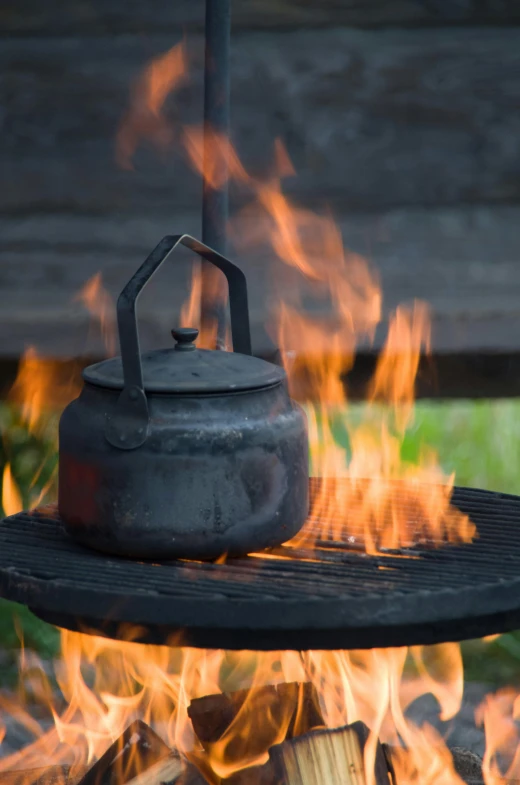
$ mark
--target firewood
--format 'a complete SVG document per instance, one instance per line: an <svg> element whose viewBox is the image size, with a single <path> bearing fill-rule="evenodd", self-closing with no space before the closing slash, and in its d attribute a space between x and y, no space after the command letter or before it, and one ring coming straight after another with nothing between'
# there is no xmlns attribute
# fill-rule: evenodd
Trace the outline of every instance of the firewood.
<svg viewBox="0 0 520 785"><path fill-rule="evenodd" d="M169 785L178 781L184 769L183 763L179 755L175 753L170 754L139 774L138 776L126 783L126 785Z"/></svg>
<svg viewBox="0 0 520 785"><path fill-rule="evenodd" d="M192 701L188 711L194 730L205 751L210 753L213 745L222 738L239 713L243 712L240 722L248 729L247 753L253 758L264 756L275 741L281 725L287 726L286 738L290 739L314 728L324 726L317 693L312 683L294 683L268 685L255 689L212 695ZM220 785L273 785L273 776L270 763L240 770L222 781ZM240 762L244 752L244 743L237 738L236 749L236 764ZM233 751L231 743L227 750L228 762L232 761Z"/></svg>
<svg viewBox="0 0 520 785"><path fill-rule="evenodd" d="M236 702L232 698L240 693L221 693L207 696L193 700L188 707L187 713L191 720L194 731L198 739L204 746L219 740L231 724L237 713Z"/></svg>
<svg viewBox="0 0 520 785"><path fill-rule="evenodd" d="M221 785L276 785L275 773L272 765L270 761L263 765L253 766L239 771L223 781Z"/></svg>
<svg viewBox="0 0 520 785"><path fill-rule="evenodd" d="M156 785L173 782L179 777L183 769L183 764L179 756L173 753L158 735L145 723L139 720L132 723L87 772L77 785Z"/></svg>
<svg viewBox="0 0 520 785"><path fill-rule="evenodd" d="M455 770L461 779L469 785L483 785L484 781L482 770L482 758L470 750L458 747L452 747L450 750L452 757Z"/></svg>
<svg viewBox="0 0 520 785"><path fill-rule="evenodd" d="M175 785L208 785L208 781L198 769L196 766L190 763L187 763L180 777L175 781ZM163 785L170 785L168 782Z"/></svg>
<svg viewBox="0 0 520 785"><path fill-rule="evenodd" d="M237 716L247 700L249 700L251 714L263 714L268 709L272 717L285 715L286 710L290 712L291 718L287 732L287 738L292 738L315 728L324 726L317 693L312 683L294 683L269 685L256 689L211 695L192 701L188 709L188 713L197 736L204 747L219 740ZM259 724L263 723L260 715ZM293 707L288 709L289 702Z"/></svg>
<svg viewBox="0 0 520 785"><path fill-rule="evenodd" d="M55 766L45 767L34 769L8 771L0 773L0 785L68 785L69 781L70 766L56 765Z"/></svg>
<svg viewBox="0 0 520 785"><path fill-rule="evenodd" d="M366 785L366 779L364 761L364 747L369 735L369 730L362 722L335 729L315 730L276 746L270 750L270 757L276 782L282 785L313 785L317 783L329 785ZM389 775L383 751L378 741L376 752L374 773L376 785L389 785Z"/></svg>
<svg viewBox="0 0 520 785"><path fill-rule="evenodd" d="M455 771L462 780L468 785L484 785L484 780L482 772L482 758L471 750L455 746L450 748ZM393 784L397 785L397 780L393 766L392 756L396 756L397 747L384 744L383 746L389 767L393 777ZM497 783L501 782L505 785L517 785L520 781L501 779L496 778Z"/></svg>
<svg viewBox="0 0 520 785"><path fill-rule="evenodd" d="M241 714L239 722L247 729L247 741L238 735L235 740L231 739L226 751L228 763L235 762L239 764L245 752L253 759L266 756L271 746L277 742L281 726L287 727L286 738L291 739L314 728L324 726L317 693L313 685L308 682L302 683L292 682L280 684L272 684L250 690L243 690L198 698L190 703L188 711L195 733L207 753L211 753L212 745L221 740L235 719ZM241 770L221 781L220 785L272 785L273 779L270 763ZM207 774L213 783L214 778ZM200 766L200 760L195 762Z"/></svg>
<svg viewBox="0 0 520 785"><path fill-rule="evenodd" d="M394 764L392 758L392 748L389 744L383 743L382 748L389 774L392 785L397 785L397 781L395 773Z"/></svg>

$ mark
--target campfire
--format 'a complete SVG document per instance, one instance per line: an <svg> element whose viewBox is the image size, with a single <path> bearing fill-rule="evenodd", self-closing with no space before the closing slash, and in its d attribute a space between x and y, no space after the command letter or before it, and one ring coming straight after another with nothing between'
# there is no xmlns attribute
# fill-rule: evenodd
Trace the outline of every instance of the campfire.
<svg viewBox="0 0 520 785"><path fill-rule="evenodd" d="M284 193L283 178L295 175L287 150L275 142L272 171L263 177L250 174L229 141L225 118L208 91L205 129L170 127L163 110L166 100L187 78L189 63L183 43L147 65L137 83L117 137L117 162L128 168L141 141L182 144L205 185L203 243L181 234L164 238L125 287L117 305L121 358L116 357L115 310L98 274L77 296L91 311L106 340L108 359L84 370L84 383L64 379L61 365L28 350L11 394L28 429L37 434L53 410L63 409L59 452L60 494L57 505L57 470L42 485L39 466L28 512L9 462L3 472L2 505L7 517L0 528L0 595L26 604L37 615L61 628L61 652L51 669L28 649L22 650L17 691L1 695L0 737L9 740L9 720L23 727L32 740L0 758L0 785L37 785L458 785L483 779L486 785L519 778L518 696L510 689L485 697L475 719L486 731L486 751L482 762L465 750L451 750L434 725L413 723L408 710L420 696L434 695L441 723L457 718L465 689L460 640L494 636L520 625L520 498L455 486L454 476L445 476L435 455L425 448L413 462L402 459L402 442L413 417L415 381L421 354L429 351L429 316L424 302L400 307L391 316L361 420L349 416L348 375L359 342L372 340L382 316L382 293L369 262L347 251L332 217L295 206ZM239 267L227 259L223 239L228 181L248 195L250 204L225 226L239 254L262 252L275 263L269 273L290 281L290 297L272 302L271 334L280 348L280 366L252 357L245 282ZM135 302L148 279L181 244L199 255L173 348L140 354ZM240 474L258 529L232 535L234 516L254 517L235 487ZM210 14L207 28L210 62L221 20ZM226 322L223 279L209 264L224 272L229 285L230 327ZM168 493L180 471L189 491ZM225 84L225 53L212 78ZM304 316L303 304L310 298L322 308ZM172 530L180 522L179 503L187 518L186 531ZM181 445L189 435L189 461ZM211 449L202 454L211 429ZM244 443L254 458L246 464ZM196 516L203 507L205 526ZM307 437L311 471L307 473Z"/></svg>

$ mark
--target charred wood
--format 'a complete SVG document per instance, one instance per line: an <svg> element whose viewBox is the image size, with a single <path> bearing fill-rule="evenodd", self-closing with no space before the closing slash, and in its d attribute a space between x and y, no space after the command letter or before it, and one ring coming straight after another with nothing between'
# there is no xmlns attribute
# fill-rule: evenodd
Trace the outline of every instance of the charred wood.
<svg viewBox="0 0 520 785"><path fill-rule="evenodd" d="M450 752L452 757L454 770L467 785L484 785L484 779L482 771L482 758L478 755L470 750L459 747L451 747ZM393 785L398 785L397 779L392 761L392 757L395 753L396 748L390 745L382 744ZM507 781L503 780L504 785L514 785L514 781Z"/></svg>
<svg viewBox="0 0 520 785"><path fill-rule="evenodd" d="M278 741L281 728L286 728L286 738L291 739L307 732L313 728L324 726L317 693L313 685L309 683L286 683L277 685L269 685L256 689L207 696L193 701L187 711L195 732L207 753L211 752L212 746L223 739L235 720L240 714L240 722L249 727L247 754L254 758L266 755L270 747ZM274 776L270 762L242 769L223 781L228 785L274 785ZM237 763L245 753L240 744L234 751L229 745L228 754L232 758L235 752Z"/></svg>
<svg viewBox="0 0 520 785"><path fill-rule="evenodd" d="M292 738L324 724L317 693L313 685L309 683L293 683L269 685L256 689L211 695L192 701L188 709L188 714L192 722L195 733L203 745L214 743L220 739L241 711L247 711L256 725L262 725L267 711L271 712L272 718L290 717L287 732L287 738ZM271 727L276 723L270 721ZM256 721L252 715L257 715Z"/></svg>
<svg viewBox="0 0 520 785"><path fill-rule="evenodd" d="M467 785L484 785L484 781L482 771L482 760L479 755L467 749L459 747L454 747L450 749L452 755L454 767L456 772Z"/></svg>

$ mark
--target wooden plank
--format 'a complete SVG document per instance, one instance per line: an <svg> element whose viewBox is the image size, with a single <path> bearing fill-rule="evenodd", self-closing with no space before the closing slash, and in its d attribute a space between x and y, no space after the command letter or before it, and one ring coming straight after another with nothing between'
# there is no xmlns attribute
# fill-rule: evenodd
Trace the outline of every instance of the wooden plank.
<svg viewBox="0 0 520 785"><path fill-rule="evenodd" d="M234 28L262 28L334 26L350 26L373 27L385 25L432 25L456 23L485 24L508 24L520 21L520 10L515 0L416 0L299 0L235 0L232 10ZM204 0L177 0L173 3L165 0L150 0L145 3L134 2L121 4L118 0L48 0L44 3L34 0L4 0L0 14L3 33L41 35L108 35L130 33L178 32L179 28L200 29L203 23Z"/></svg>
<svg viewBox="0 0 520 785"><path fill-rule="evenodd" d="M336 210L380 210L402 205L449 205L459 203L509 203L520 199L520 159L517 153L520 119L516 103L520 88L519 29L485 29L356 31L347 29L236 34L233 45L232 80L232 135L248 170L265 173L272 162L272 143L277 136L284 139L299 175L287 181L287 190L307 204L331 204ZM159 156L144 145L137 154L135 172L118 170L114 159L114 135L128 102L129 84L150 56L169 49L178 36L113 37L4 40L0 51L0 99L3 110L3 140L0 156L4 187L0 191L1 212L77 209L97 213L116 210L153 211L200 210L200 179L185 166L179 147ZM201 121L203 39L196 35L190 38L191 81L167 107L173 126Z"/></svg>
<svg viewBox="0 0 520 785"><path fill-rule="evenodd" d="M340 222L346 246L368 257L380 276L383 293L385 320L397 304L419 298L431 303L434 351L443 354L474 354L478 352L514 354L520 352L520 236L517 230L520 220L520 207L486 208L482 207L434 210L397 210L386 213L343 217ZM0 253L0 358L17 358L27 344L35 344L42 354L61 356L102 354L102 343L99 330L89 331L89 315L74 297L83 284L99 271L113 299L148 253L165 234L186 231L197 233L198 218L190 213L179 214L174 222L169 215L149 213L145 216L38 215L0 219L3 246ZM178 323L179 308L189 292L189 256L180 254L154 280L138 305L144 348L171 344L170 329ZM274 349L264 326L270 321L269 308L275 297L286 297L298 280L266 251L262 253L232 254L241 264L248 278L255 351L265 354ZM383 342L387 330L384 322L376 335L376 346ZM327 319L327 312L310 302L309 309Z"/></svg>

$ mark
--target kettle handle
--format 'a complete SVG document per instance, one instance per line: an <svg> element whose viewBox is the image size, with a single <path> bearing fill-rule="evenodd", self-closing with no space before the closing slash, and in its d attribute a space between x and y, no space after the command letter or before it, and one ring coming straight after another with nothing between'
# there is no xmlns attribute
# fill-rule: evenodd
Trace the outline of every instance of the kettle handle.
<svg viewBox="0 0 520 785"><path fill-rule="evenodd" d="M126 285L117 300L117 317L125 387L132 386L143 387L143 381L136 311L136 303L144 287L177 246L183 245L222 271L228 281L233 350L241 354L252 355L246 278L242 270L222 255L187 234L164 237Z"/></svg>
<svg viewBox="0 0 520 785"><path fill-rule="evenodd" d="M137 301L144 287L177 246L183 245L222 271L228 283L233 350L241 354L252 355L246 278L243 271L225 257L189 235L185 234L164 237L125 286L117 301L117 316L124 384L114 415L108 419L105 432L106 438L112 445L121 449L134 449L142 445L147 438L149 424L148 405L144 390L136 307Z"/></svg>

